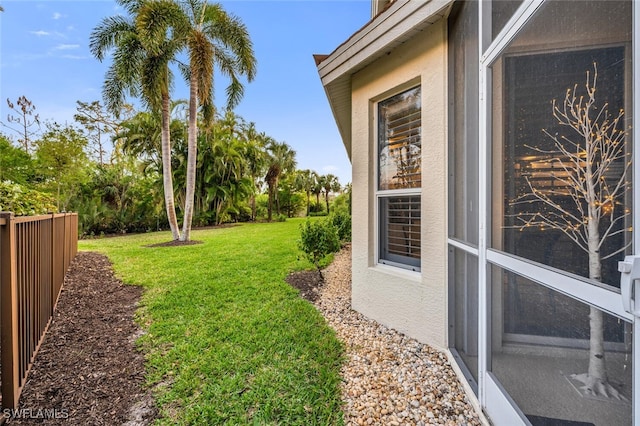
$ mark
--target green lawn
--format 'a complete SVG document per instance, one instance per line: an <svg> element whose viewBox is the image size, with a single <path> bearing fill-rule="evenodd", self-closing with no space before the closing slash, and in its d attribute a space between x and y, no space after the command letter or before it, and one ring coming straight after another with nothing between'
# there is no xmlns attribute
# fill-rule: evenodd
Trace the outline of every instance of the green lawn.
<svg viewBox="0 0 640 426"><path fill-rule="evenodd" d="M191 238L204 244L175 247L149 248L145 246L170 240L169 232L80 241L80 250L98 251L107 255L113 263L117 276L126 283L144 286L145 291L137 319L147 333L138 341L146 355L148 384L153 387L162 417L159 424L240 424L325 425L342 424L339 372L342 360L342 346L317 310L302 298L283 280L290 271L312 268L297 249L300 218L281 223L247 224L233 227L194 231Z"/></svg>

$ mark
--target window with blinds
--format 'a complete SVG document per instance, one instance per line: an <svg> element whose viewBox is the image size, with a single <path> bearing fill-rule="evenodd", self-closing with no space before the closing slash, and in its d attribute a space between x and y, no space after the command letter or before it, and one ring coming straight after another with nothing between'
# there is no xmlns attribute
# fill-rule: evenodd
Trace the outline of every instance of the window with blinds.
<svg viewBox="0 0 640 426"><path fill-rule="evenodd" d="M409 188L419 188L421 184L421 122L420 87L416 87L379 103L378 132L379 137L378 152L379 190L385 190Z"/></svg>
<svg viewBox="0 0 640 426"><path fill-rule="evenodd" d="M420 196L401 196L399 197L383 197L379 198L380 206L380 236L381 234L380 259L381 263L408 265L411 269L418 270L420 266L420 244L421 240L420 213Z"/></svg>
<svg viewBox="0 0 640 426"><path fill-rule="evenodd" d="M421 87L416 87L378 103L378 189L377 194L379 242L378 259L379 263L402 267L416 271L420 271L421 237L421 198L420 194L421 180Z"/></svg>

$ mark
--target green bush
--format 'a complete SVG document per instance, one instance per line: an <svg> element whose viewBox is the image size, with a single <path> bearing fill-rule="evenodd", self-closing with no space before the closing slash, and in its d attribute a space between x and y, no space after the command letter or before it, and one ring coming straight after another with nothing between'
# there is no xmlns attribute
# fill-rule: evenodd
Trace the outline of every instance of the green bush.
<svg viewBox="0 0 640 426"><path fill-rule="evenodd" d="M328 214L326 212L325 203L321 201L320 202L312 201L311 202L309 207L311 215L309 216L319 216Z"/></svg>
<svg viewBox="0 0 640 426"><path fill-rule="evenodd" d="M285 222L287 220L287 216L283 214L278 214L275 218L276 221L279 222Z"/></svg>
<svg viewBox="0 0 640 426"><path fill-rule="evenodd" d="M340 212L343 213L350 214L350 193L343 193L345 194L340 194L335 197L331 204L331 213L336 213Z"/></svg>
<svg viewBox="0 0 640 426"><path fill-rule="evenodd" d="M57 212L54 198L49 194L15 183L8 181L0 182L0 211L8 211L12 212L17 216L23 216L34 215Z"/></svg>
<svg viewBox="0 0 640 426"><path fill-rule="evenodd" d="M309 216L310 217L322 217L327 216L327 212L325 211L313 212L315 211L310 211Z"/></svg>
<svg viewBox="0 0 640 426"><path fill-rule="evenodd" d="M338 229L328 220L323 220L313 221L307 220L304 224L300 226L301 234L301 238L299 241L299 249L305 253L307 257L316 267L321 276L320 267L320 261L327 256L340 250L340 241L338 237Z"/></svg>
<svg viewBox="0 0 640 426"><path fill-rule="evenodd" d="M351 242L351 233L352 223L351 216L347 213L343 211L337 212L332 212L328 219L333 225L337 230L338 236L341 242Z"/></svg>

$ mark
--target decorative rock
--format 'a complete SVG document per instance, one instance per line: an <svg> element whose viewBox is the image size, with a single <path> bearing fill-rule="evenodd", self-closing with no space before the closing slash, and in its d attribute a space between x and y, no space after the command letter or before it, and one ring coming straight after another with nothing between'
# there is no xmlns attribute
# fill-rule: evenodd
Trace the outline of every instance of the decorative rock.
<svg viewBox="0 0 640 426"><path fill-rule="evenodd" d="M469 402L448 361L445 354L393 330L387 328L351 309L350 301L351 291L351 250L349 246L335 255L333 263L324 271L325 284L321 290L316 306L345 345L347 359L342 369L342 396L344 403L344 419L347 426L375 424L395 425L406 424L421 426L435 424L476 426L482 424L477 414Z"/></svg>

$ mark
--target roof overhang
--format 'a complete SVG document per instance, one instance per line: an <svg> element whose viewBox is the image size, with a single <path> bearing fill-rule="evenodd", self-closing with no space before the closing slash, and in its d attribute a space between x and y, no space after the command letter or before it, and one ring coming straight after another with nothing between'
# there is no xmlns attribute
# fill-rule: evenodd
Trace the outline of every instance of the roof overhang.
<svg viewBox="0 0 640 426"><path fill-rule="evenodd" d="M319 74L345 147L351 160L351 76L413 37L429 26L443 18L449 13L453 0L398 0L369 22L329 55L314 55Z"/></svg>

